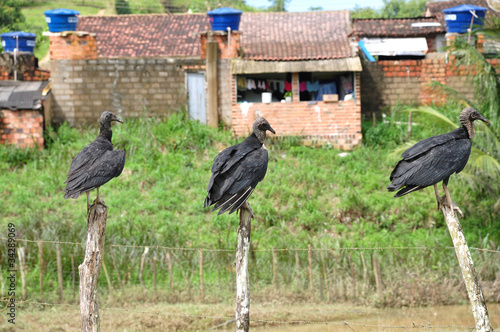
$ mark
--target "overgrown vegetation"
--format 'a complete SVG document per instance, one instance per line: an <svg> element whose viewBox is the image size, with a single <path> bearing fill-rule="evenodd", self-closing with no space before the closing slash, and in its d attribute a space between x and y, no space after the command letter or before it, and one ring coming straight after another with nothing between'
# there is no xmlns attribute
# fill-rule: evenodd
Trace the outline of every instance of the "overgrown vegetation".
<svg viewBox="0 0 500 332"><path fill-rule="evenodd" d="M326 301L325 288L331 291L331 300L353 300L350 289L352 273L357 281L357 302L400 306L408 303L411 279L407 273L418 276L421 295L416 303L453 303L463 298L453 295L462 282L452 250L431 248L452 246L448 232L430 189L417 192L402 199L395 199L385 190L390 172L398 158L392 151L406 136L405 114L396 113L376 127L364 126L365 144L343 157L331 147L313 148L300 145L297 139L274 140L266 145L270 151L270 162L267 176L251 197L250 202L256 214L252 232L252 249L291 248L338 249L312 253L317 300ZM182 112L163 119L144 117L128 120L122 125L115 125L113 139L116 148L124 148L128 154L123 175L102 187L101 194L109 207L106 260L112 284L118 289L117 272L127 286L138 285L138 270L143 247L108 247L112 245L152 246L144 276L145 286L151 291L152 283L151 259L157 254L160 272L157 279L169 301L189 301L198 295L198 252L158 249L154 246L218 249L234 249L236 244L237 214L219 216L202 207L213 158L223 148L237 142L228 131L212 129L190 120ZM48 147L43 151L0 147L0 192L3 221L16 224L18 238L84 243L86 231L86 212L85 195L76 200L63 200L64 179L72 157L98 133L96 128L81 130L64 125L47 134ZM497 249L500 236L497 211L493 207L495 198L474 190L454 176L451 181L453 197L467 215L462 222L470 247ZM299 275L295 274L297 257L291 252L279 252L277 269L280 293L292 299L309 301L308 290L307 251L299 251ZM213 302L229 300L233 297L229 287L231 278L227 252L205 252L205 284L207 295ZM273 284L272 252L257 252L252 255L252 284L264 295ZM28 269L28 292L36 297L39 291L38 246L34 243L20 243L27 247ZM44 248L47 298L56 299L56 278L55 245L48 244ZM492 253L476 256L484 283L493 281L499 268ZM66 290L70 289L71 253L77 265L82 260L80 246L62 245ZM383 300L376 294L372 258L379 260L385 286ZM438 124L419 121L413 132L414 138L424 138L436 132ZM366 250L362 258L359 251L341 250L346 247L402 247L431 247L426 250ZM166 253L171 251L174 273L175 294L169 294ZM328 286L322 281L323 265L330 278ZM438 295L424 292L430 287L438 290ZM115 257L118 270L114 270L111 254ZM107 286L102 272L101 289Z"/></svg>

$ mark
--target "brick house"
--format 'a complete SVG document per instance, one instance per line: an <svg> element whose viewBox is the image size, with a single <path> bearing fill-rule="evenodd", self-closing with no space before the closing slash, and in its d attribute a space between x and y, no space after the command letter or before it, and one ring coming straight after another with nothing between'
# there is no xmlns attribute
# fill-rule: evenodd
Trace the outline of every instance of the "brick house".
<svg viewBox="0 0 500 332"><path fill-rule="evenodd" d="M473 97L474 90L468 81L470 73L467 68L457 69L452 61L440 47L446 45L447 41L456 38L457 34L446 33L446 26L442 10L458 6L467 3L488 8L485 21L486 25L490 24L492 17L500 17L500 14L491 9L486 1L480 0L454 0L452 1L436 1L428 2L426 6L425 17L402 19L353 20L354 34L357 40L365 38L396 38L400 40L416 38L425 39L428 49L424 55L412 56L389 56L379 57L378 61L374 62L363 61L363 71L361 75L362 87L361 93L363 97L362 104L363 115L368 116L390 106L405 105L425 105L434 102L443 102L442 96L436 95L434 90L429 86L429 82L436 81L446 85L457 90L469 99ZM486 47L486 40L480 34L474 42L481 53ZM498 65L497 60L492 60L493 64Z"/></svg>
<svg viewBox="0 0 500 332"><path fill-rule="evenodd" d="M50 123L50 86L48 81L50 74L48 71L38 68L37 60L32 53L26 52L20 52L14 61L14 54L10 52L5 52L0 55L0 144L11 145L15 145L21 148L36 147L42 149L44 145L43 132L45 123L44 118Z"/></svg>
<svg viewBox="0 0 500 332"><path fill-rule="evenodd" d="M94 122L103 109L109 109L125 116L135 116L144 113L162 115L188 103L191 116L205 122L208 117L198 114L199 110L206 107L206 75L207 71L206 50L207 42L218 41L217 76L217 117L238 136L246 135L257 115L265 116L281 136L301 136L310 141L327 141L340 148L349 149L361 142L361 109L360 80L361 62L349 39L351 25L348 11L332 12L286 13L243 13L239 31L223 32L211 32L206 14L95 16L82 16L79 20L77 32L50 34L50 45L54 122L68 121L72 124ZM261 83L258 88L243 89L241 82ZM263 91L271 95L270 102L262 103ZM292 101L284 104L286 91L290 91Z"/></svg>

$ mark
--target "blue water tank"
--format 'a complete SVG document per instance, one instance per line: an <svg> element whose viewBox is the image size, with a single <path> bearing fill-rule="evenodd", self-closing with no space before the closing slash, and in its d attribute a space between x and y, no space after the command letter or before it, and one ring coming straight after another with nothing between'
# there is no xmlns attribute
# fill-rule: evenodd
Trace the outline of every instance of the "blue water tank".
<svg viewBox="0 0 500 332"><path fill-rule="evenodd" d="M36 39L36 34L25 32L15 31L13 32L9 32L1 34L2 44L4 51L9 52L13 52L16 48L16 43L19 48L19 52L29 52L33 53L35 45ZM17 41L15 40L17 36Z"/></svg>
<svg viewBox="0 0 500 332"><path fill-rule="evenodd" d="M226 31L228 27L232 30L238 30L240 22L242 12L243 11L227 7L223 7L207 12L211 26L212 26L212 30L216 31L221 30Z"/></svg>
<svg viewBox="0 0 500 332"><path fill-rule="evenodd" d="M79 12L75 10L68 9L64 9L60 9L48 10L44 12L48 26L50 32L75 31L77 26Z"/></svg>
<svg viewBox="0 0 500 332"><path fill-rule="evenodd" d="M487 8L466 4L455 7L446 9L442 11L445 15L445 20L447 28L447 32L458 33L466 33L470 27L473 16L471 12L474 11L478 18L474 17L473 25L483 25L485 16L488 9Z"/></svg>

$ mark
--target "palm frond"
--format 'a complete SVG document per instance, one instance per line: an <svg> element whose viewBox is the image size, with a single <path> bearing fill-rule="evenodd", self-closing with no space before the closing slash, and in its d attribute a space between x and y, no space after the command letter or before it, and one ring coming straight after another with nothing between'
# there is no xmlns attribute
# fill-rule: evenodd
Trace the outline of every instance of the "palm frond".
<svg viewBox="0 0 500 332"><path fill-rule="evenodd" d="M421 113L434 117L435 119L440 121L448 125L452 128L458 128L458 125L445 115L444 114L429 106L421 106L423 107L406 109L403 111L408 112Z"/></svg>

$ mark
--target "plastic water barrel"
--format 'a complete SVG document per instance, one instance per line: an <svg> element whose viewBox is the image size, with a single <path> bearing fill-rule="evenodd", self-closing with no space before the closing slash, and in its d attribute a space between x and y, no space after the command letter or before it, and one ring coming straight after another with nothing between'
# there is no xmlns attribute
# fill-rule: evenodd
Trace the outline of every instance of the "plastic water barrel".
<svg viewBox="0 0 500 332"><path fill-rule="evenodd" d="M466 33L470 26L473 16L471 12L473 10L478 17L474 17L473 25L483 25L485 16L488 9L486 8L467 4L451 8L446 9L442 11L445 15L445 20L447 28L447 32L458 33Z"/></svg>
<svg viewBox="0 0 500 332"><path fill-rule="evenodd" d="M75 10L68 9L64 9L60 8L61 9L48 10L44 12L48 26L50 32L75 31L77 26L79 12Z"/></svg>
<svg viewBox="0 0 500 332"><path fill-rule="evenodd" d="M226 31L228 27L232 30L238 30L240 22L242 12L243 11L227 7L218 8L207 12L211 26L213 31Z"/></svg>
<svg viewBox="0 0 500 332"><path fill-rule="evenodd" d="M16 48L16 43L19 48L18 52L28 52L32 53L35 47L36 39L36 34L32 33L17 31L9 32L1 34L2 44L4 51L9 52L13 52ZM17 41L15 40L17 36Z"/></svg>

